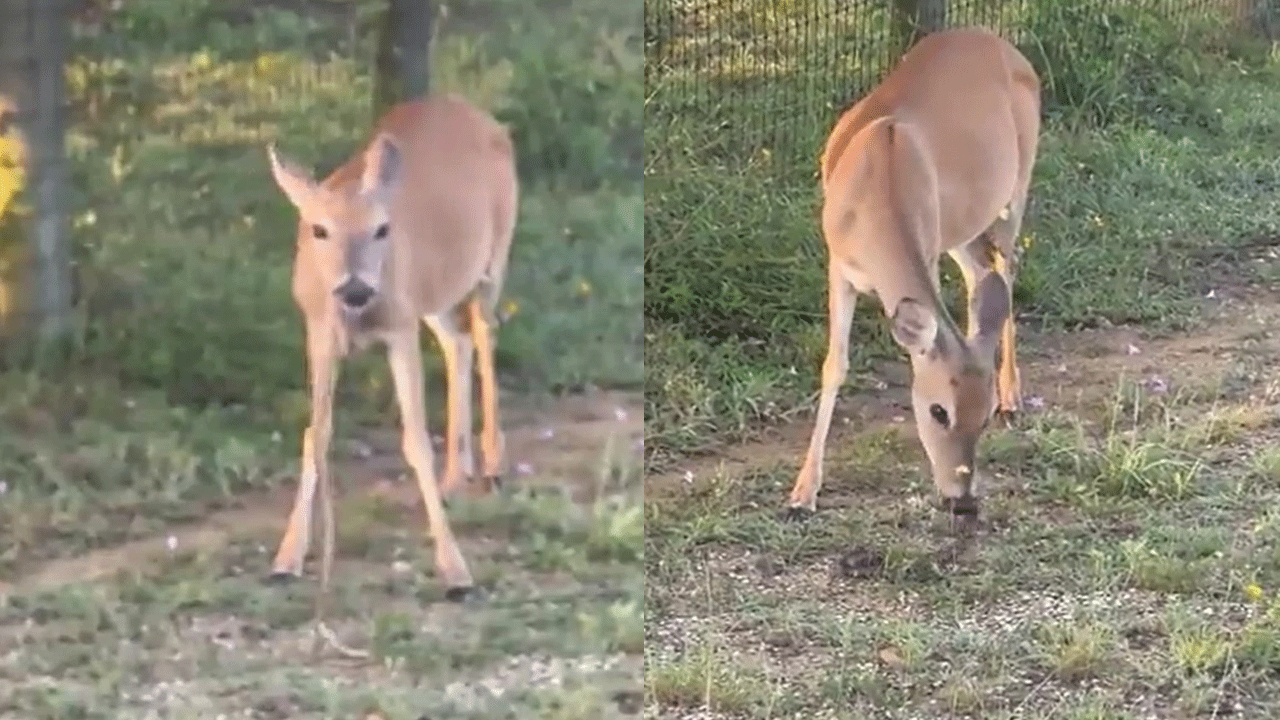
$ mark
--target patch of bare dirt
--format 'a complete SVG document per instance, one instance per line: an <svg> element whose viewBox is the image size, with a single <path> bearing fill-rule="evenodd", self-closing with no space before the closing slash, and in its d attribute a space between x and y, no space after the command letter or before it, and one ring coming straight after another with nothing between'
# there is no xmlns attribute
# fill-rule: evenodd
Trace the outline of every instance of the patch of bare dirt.
<svg viewBox="0 0 1280 720"><path fill-rule="evenodd" d="M1254 302L1231 298L1214 300L1203 321L1191 331L1165 334L1127 326L1058 332L1020 331L1018 344L1025 415L1044 407L1060 407L1083 411L1112 406L1119 381L1137 382L1158 393L1169 388L1231 393L1233 381L1228 373L1252 357L1264 361L1280 352L1274 330L1280 327L1280 300L1270 297ZM687 477L720 474L740 475L754 468L791 464L798 470L812 429L812 417L766 430L760 440L723 449L720 453L686 459L671 471L646 476L646 492L664 493L679 487ZM838 402L828 446L838 446L842 435L889 427L915 440L910 415L909 368L904 360L881 362L857 384L879 389L852 393L846 388Z"/></svg>
<svg viewBox="0 0 1280 720"><path fill-rule="evenodd" d="M609 453L626 454L643 438L642 399L634 393L597 392L504 408L507 459L510 467L506 482L515 485L529 478L569 484L575 498L590 498L595 492L594 478L598 477ZM197 552L210 552L225 546L233 537L273 530L282 531L293 498L294 486L290 484L271 495L243 499L243 508L215 513L199 523L175 528L164 534L51 561L9 583L0 583L0 595L46 591L72 584L105 578L125 569L139 569L164 556L174 546ZM336 450L333 467L340 502L364 495L377 495L410 508L422 505L415 483L405 481L398 430L375 430L354 442L357 457L341 457Z"/></svg>

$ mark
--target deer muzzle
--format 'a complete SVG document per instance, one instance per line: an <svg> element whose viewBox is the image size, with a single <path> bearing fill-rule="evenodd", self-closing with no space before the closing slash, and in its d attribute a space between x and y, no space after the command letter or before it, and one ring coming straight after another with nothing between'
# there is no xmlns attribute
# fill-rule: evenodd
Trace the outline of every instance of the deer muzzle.
<svg viewBox="0 0 1280 720"><path fill-rule="evenodd" d="M353 310L363 310L369 303L375 293L374 288L354 275L349 275L344 281L335 288L334 293L346 309Z"/></svg>

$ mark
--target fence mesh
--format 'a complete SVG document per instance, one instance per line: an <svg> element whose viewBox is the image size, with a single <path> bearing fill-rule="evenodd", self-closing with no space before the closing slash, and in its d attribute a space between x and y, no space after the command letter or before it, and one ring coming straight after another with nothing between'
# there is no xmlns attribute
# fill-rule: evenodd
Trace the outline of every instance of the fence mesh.
<svg viewBox="0 0 1280 720"><path fill-rule="evenodd" d="M69 308L78 353L125 380L163 388L177 399L240 401L263 394L271 379L298 385L301 329L289 292L296 213L271 180L264 149L270 142L323 177L361 147L375 119L382 37L391 4L382 0L0 0L0 129L0 303L0 349L7 350L10 319L41 317L38 245L39 229L49 221L21 158L41 134L62 139L67 180L60 185L56 220L65 224L62 247L70 254ZM488 0L484 2L432 2L431 91L460 93L493 112L512 131L522 185L522 240L515 244L507 294L533 305L548 273L594 278L593 286L610 287L606 267L582 269L595 255L578 251L554 259L525 260L572 243L571 225L623 222L604 198L639 185L643 140L637 6L619 7L605 0ZM52 127L29 96L36 66L50 66L66 83L55 92L61 127ZM39 12L69 41L60 59L31 36Z"/></svg>
<svg viewBox="0 0 1280 720"><path fill-rule="evenodd" d="M785 154L812 154L813 127L827 128L836 113L861 97L889 70L904 50L924 33L950 26L984 25L1020 44L1036 41L1029 31L1043 13L1069 11L1104 15L1121 5L1141 5L1173 25L1187 27L1204 20L1246 23L1269 34L1272 2L1259 0L795 0L645 0L646 77L646 127L659 145L674 130L696 125L734 136L736 148Z"/></svg>

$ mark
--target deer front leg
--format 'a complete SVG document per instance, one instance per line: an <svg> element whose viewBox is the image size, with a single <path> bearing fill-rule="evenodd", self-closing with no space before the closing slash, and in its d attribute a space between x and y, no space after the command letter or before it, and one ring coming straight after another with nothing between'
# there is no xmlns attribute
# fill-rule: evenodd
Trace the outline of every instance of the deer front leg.
<svg viewBox="0 0 1280 720"><path fill-rule="evenodd" d="M413 470L423 499L428 520L428 531L435 545L435 561L437 570L447 586L446 597L453 600L463 599L473 586L472 577L449 525L435 476L433 454L426 424L423 376L416 325L413 331L388 338L387 353L402 421L402 447L407 461Z"/></svg>
<svg viewBox="0 0 1280 720"><path fill-rule="evenodd" d="M1001 217L985 232L966 245L949 252L960 270L966 287L968 302L968 333L971 338L977 331L975 291L980 281L994 271L1004 278L1012 308L1013 271L1006 253L1011 252L1012 238L1018 231L1018 214L1008 213L1008 217ZM996 412L1009 421L1021 408L1020 385L1016 360L1016 341L1014 315L1012 310L1002 329L999 357L990 359L998 364L994 391Z"/></svg>
<svg viewBox="0 0 1280 720"><path fill-rule="evenodd" d="M828 434L838 392L847 374L849 335L856 305L857 292L841 274L833 261L829 269L829 342L822 372L820 397L815 424L804 461L789 498L789 516L800 517L815 510L817 494L822 483L825 444Z"/></svg>
<svg viewBox="0 0 1280 720"><path fill-rule="evenodd" d="M988 231L990 246L990 269L1003 277L1009 293L1009 302L1012 309L1012 294L1016 273L1017 240L1026 204L1025 187L1010 203L1004 212L992 225ZM1015 312L1011 310L1002 330L997 378L997 412L1007 420L1011 420L1022 408L1019 370L1017 366Z"/></svg>
<svg viewBox="0 0 1280 720"><path fill-rule="evenodd" d="M447 391L446 450L443 481L441 485L441 493L446 496L462 487L473 473L474 463L471 439L472 419L472 395L471 374L474 352L471 339L461 328L455 310L444 315L425 317L424 321L433 333L441 350L445 368Z"/></svg>
<svg viewBox="0 0 1280 720"><path fill-rule="evenodd" d="M323 324L307 325L306 344L310 386L310 422L303 435L299 484L290 516L272 565L272 580L284 580L301 575L310 540L316 488L320 481L328 482L328 450L331 442L333 394L337 378L338 354L336 343Z"/></svg>

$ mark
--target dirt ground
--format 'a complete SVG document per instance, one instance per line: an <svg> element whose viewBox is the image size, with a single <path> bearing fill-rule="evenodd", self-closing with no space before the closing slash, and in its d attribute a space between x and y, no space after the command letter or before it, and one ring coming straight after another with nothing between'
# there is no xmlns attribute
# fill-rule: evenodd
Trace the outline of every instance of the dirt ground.
<svg viewBox="0 0 1280 720"><path fill-rule="evenodd" d="M781 512L812 428L811 419L767 430L762 440L689 461L670 473L645 478L647 533L646 718L1109 718L1275 717L1280 650L1273 593L1280 578L1271 525L1280 492L1276 460L1280 303L1270 292L1227 288L1205 298L1206 319L1187 332L1163 333L1116 327L1061 333L1020 332L1024 412L1010 429L992 431L985 442L985 518L975 533L962 533L931 510L931 488L912 426L905 363L887 362L844 389L828 445L826 477L814 519L787 523Z"/></svg>
<svg viewBox="0 0 1280 720"><path fill-rule="evenodd" d="M284 717L491 717L499 709L525 717L621 717L636 710L640 678L639 455L643 429L640 398L630 393L600 392L506 408L507 448L512 471L501 493L485 498L451 498L450 515L481 592L465 605L444 602L421 539L426 528L420 498L398 454L399 435L388 429L337 445L348 450L336 464L339 533L334 592L334 628L350 644L372 648L373 659L362 663L310 654L310 613L317 567L312 559L305 580L282 587L263 582L292 499L293 483L270 496L244 497L239 507L146 539L47 562L0 586L0 718Z"/></svg>
<svg viewBox="0 0 1280 720"><path fill-rule="evenodd" d="M1229 363L1236 349L1253 345L1280 319L1280 294L1241 287L1212 292L1214 297L1205 301L1205 319L1188 332L1155 332L1139 327L1106 327L1063 332L1041 332L1019 329L1019 361L1024 399L1023 419L1047 407L1086 407L1106 403L1116 392L1116 382L1122 378L1167 386L1170 378L1210 381ZM827 447L838 448L843 431L860 434L893 428L915 441L911 418L908 364L895 360L883 360L869 373L851 377L841 391ZM796 422L765 429L756 441L722 449L719 453L689 458L673 471L649 474L645 479L647 490L661 494L689 479L718 473L738 473L779 461L800 464L812 430L812 419L807 417Z"/></svg>
<svg viewBox="0 0 1280 720"><path fill-rule="evenodd" d="M570 481L574 495L585 499L593 490L590 481L605 443L622 439L631 445L642 440L641 399L633 395L606 392L558 399L545 407L517 407L507 419L506 446L515 479L536 471ZM175 528L165 534L63 558L45 564L8 583L0 581L0 596L55 590L66 585L106 578L126 569L135 569L171 552L174 547L194 552L216 551L238 533L282 530L293 501L294 486L288 486L270 496L243 498L243 508L216 513L197 524ZM333 472L340 498L350 501L353 495L384 498L408 511L421 506L421 497L400 455L398 434L390 429L335 444L349 451L345 457L335 453Z"/></svg>

